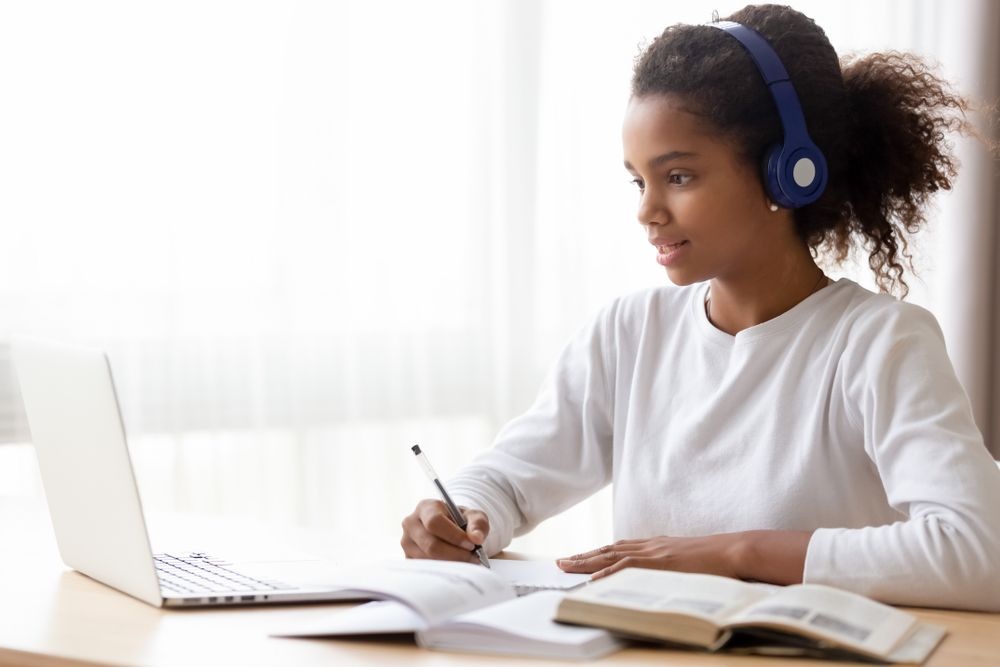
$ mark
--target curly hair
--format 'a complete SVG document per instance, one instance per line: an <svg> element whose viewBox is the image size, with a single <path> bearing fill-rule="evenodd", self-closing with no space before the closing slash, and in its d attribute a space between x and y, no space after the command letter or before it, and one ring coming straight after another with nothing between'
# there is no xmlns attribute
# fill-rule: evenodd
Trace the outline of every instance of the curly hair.
<svg viewBox="0 0 1000 667"><path fill-rule="evenodd" d="M967 118L970 102L957 94L917 56L892 51L840 59L822 29L810 18L784 5L746 6L725 19L751 27L767 39L784 64L799 97L811 137L826 157L830 177L824 193L815 203L793 210L796 232L815 257L826 256L841 264L856 242L868 252L868 262L881 292L908 295L900 255L915 274L907 238L926 224L925 207L934 192L951 188L959 166L947 133L977 134ZM633 96L677 94L685 110L696 115L716 133L733 142L742 158L758 166L768 147L782 139L782 127L771 95L751 59L737 41L712 27L680 24L669 27L636 57L631 91Z"/></svg>

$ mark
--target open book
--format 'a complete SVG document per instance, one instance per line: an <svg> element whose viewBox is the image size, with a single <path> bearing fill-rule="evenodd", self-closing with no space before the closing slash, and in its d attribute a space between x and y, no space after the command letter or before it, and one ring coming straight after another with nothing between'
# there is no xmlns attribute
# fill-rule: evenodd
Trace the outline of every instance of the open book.
<svg viewBox="0 0 1000 667"><path fill-rule="evenodd" d="M336 610L321 624L271 633L283 637L354 637L368 635L413 634L418 644L430 648L511 655L588 659L603 656L622 647L623 643L604 630L563 625L554 622L555 608L564 594L560 589L576 588L590 578L586 575L567 575L550 563L531 561L504 561L493 559L492 570L468 563L424 560L405 560L353 571L346 577L358 598L377 598L381 600L344 610ZM527 591L527 581L532 590L554 589L518 597Z"/></svg>
<svg viewBox="0 0 1000 667"><path fill-rule="evenodd" d="M556 619L563 622L603 628L633 636L707 649L771 655L798 655L889 662L922 663L947 633L944 628L920 622L915 616L857 594L821 585L800 584L782 588L766 587L724 577L644 569L625 569L564 597L557 609Z"/></svg>

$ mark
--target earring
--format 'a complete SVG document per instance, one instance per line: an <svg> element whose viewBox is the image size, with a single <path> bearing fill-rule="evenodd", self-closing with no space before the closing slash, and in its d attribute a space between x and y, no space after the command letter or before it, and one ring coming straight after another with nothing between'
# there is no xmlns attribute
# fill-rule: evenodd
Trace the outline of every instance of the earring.
<svg viewBox="0 0 1000 667"><path fill-rule="evenodd" d="M769 208L771 212L776 212L779 210L779 206L773 202L769 204Z"/></svg>

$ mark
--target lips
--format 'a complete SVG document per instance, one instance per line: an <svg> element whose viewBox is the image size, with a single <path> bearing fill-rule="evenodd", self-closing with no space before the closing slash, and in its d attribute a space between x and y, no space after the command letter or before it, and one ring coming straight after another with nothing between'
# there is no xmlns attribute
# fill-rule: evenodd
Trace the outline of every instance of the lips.
<svg viewBox="0 0 1000 667"><path fill-rule="evenodd" d="M686 240L680 241L657 240L653 242L657 249L656 262L660 265L667 268L681 264L688 253L687 246L691 244Z"/></svg>
<svg viewBox="0 0 1000 667"><path fill-rule="evenodd" d="M662 239L650 239L651 244L655 246L660 254L666 254L689 242L687 240L673 241Z"/></svg>

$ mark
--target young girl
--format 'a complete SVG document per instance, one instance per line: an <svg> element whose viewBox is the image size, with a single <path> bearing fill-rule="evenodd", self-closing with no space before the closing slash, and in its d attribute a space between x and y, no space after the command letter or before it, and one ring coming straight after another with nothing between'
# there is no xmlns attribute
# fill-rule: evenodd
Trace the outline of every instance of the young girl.
<svg viewBox="0 0 1000 667"><path fill-rule="evenodd" d="M480 543L492 555L544 520L613 482L615 543L558 561L562 569L601 577L630 566L708 573L774 583L820 583L849 589L893 604L1000 610L1000 472L986 449L945 349L942 333L931 312L842 279L832 283L813 259L823 251L842 262L853 243L864 244L882 291L907 293L899 254L908 259L906 235L919 229L929 194L950 187L957 166L943 137L947 130L969 130L963 118L967 105L911 55L877 54L842 65L821 28L787 6L749 6L727 18L764 37L786 68L812 141L823 155L789 166L788 175L819 199L785 194L768 183L764 155L795 132L786 98L779 104L746 46L718 25L669 27L637 60L623 130L625 166L640 190L638 217L672 284L617 299L567 345L531 410L504 427L493 446L446 485L469 519L468 533L456 527L439 501L425 499L403 522L402 546L406 556L478 561L469 551Z"/></svg>

